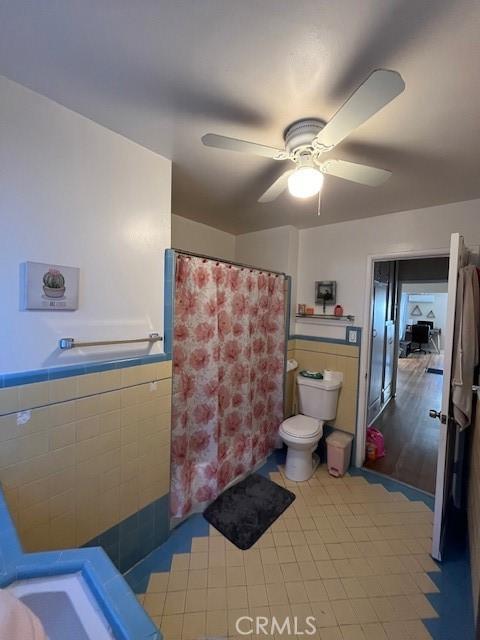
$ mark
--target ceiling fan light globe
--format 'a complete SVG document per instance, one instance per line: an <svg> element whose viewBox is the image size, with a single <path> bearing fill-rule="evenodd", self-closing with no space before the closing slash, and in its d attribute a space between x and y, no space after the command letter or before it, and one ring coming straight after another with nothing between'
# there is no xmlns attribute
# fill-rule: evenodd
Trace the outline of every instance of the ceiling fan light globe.
<svg viewBox="0 0 480 640"><path fill-rule="evenodd" d="M291 195L298 198L309 198L319 193L323 185L324 177L322 173L319 170L312 167L299 167L294 173L289 176L288 181L288 190Z"/></svg>

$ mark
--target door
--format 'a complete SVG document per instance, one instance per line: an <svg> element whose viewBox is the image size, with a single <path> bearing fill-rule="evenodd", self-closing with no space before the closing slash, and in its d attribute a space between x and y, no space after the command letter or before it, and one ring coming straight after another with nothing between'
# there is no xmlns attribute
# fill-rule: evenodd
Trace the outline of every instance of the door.
<svg viewBox="0 0 480 640"><path fill-rule="evenodd" d="M441 560L446 526L446 511L451 493L456 427L452 417L451 406L451 378L453 354L453 350L458 271L468 263L468 251L464 244L464 238L457 233L451 235L447 304L447 315L444 336L444 370L441 407L441 411L430 410L431 417L440 419L440 433L437 462L432 554L435 559Z"/></svg>
<svg viewBox="0 0 480 640"><path fill-rule="evenodd" d="M369 398L368 405L368 424L371 424L378 414L382 404L382 394L384 362L385 332L385 323L387 303L387 284L379 282L374 282L373 297L373 308L372 331L371 350L370 373Z"/></svg>

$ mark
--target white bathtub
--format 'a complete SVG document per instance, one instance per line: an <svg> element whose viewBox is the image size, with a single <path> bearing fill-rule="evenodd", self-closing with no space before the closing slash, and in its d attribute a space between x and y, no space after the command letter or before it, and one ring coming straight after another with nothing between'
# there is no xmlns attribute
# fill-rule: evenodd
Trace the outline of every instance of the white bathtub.
<svg viewBox="0 0 480 640"><path fill-rule="evenodd" d="M63 575L20 580L11 584L7 589L33 611L43 624L48 640L65 640L68 636L68 640L115 640L111 629L81 573L72 573Z"/></svg>

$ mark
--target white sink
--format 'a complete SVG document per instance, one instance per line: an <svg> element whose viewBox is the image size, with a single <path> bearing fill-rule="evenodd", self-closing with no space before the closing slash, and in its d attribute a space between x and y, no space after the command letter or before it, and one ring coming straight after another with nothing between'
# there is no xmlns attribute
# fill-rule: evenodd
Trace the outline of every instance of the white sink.
<svg viewBox="0 0 480 640"><path fill-rule="evenodd" d="M70 640L115 640L111 629L81 573L72 573L63 575L28 579L16 581L6 588L10 592L32 610L42 623L46 633L48 640L65 640L66 636Z"/></svg>

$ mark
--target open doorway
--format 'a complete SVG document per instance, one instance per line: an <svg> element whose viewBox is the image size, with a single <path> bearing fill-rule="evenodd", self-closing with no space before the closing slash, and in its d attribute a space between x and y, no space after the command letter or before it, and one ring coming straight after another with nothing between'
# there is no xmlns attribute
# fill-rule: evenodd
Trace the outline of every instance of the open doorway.
<svg viewBox="0 0 480 640"><path fill-rule="evenodd" d="M373 270L371 355L370 362L368 400L368 426L380 431L384 439L385 454L381 457L381 447L369 447L370 458L365 463L366 467L433 494L435 490L435 480L439 435L439 421L429 418L429 410L440 405L443 374L443 336L447 312L447 289L449 261L447 257L436 257L374 262Z"/></svg>

